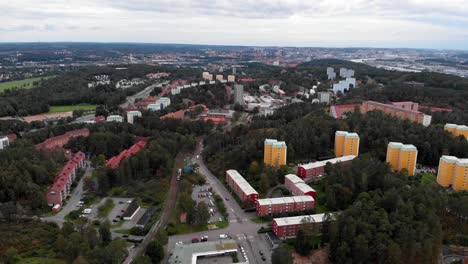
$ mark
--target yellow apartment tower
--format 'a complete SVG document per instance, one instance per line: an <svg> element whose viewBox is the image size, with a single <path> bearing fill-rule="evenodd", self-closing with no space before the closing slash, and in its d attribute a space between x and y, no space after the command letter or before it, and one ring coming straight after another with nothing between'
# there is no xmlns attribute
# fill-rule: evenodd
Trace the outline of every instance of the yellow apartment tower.
<svg viewBox="0 0 468 264"><path fill-rule="evenodd" d="M390 165L393 171L400 171L403 169L407 169L409 177L415 175L417 156L417 149L414 145L404 144L397 142L389 142L387 149L387 153L386 160Z"/></svg>
<svg viewBox="0 0 468 264"><path fill-rule="evenodd" d="M464 125L448 124L446 124L443 129L449 132L455 136L464 136L468 141L468 126Z"/></svg>
<svg viewBox="0 0 468 264"><path fill-rule="evenodd" d="M264 164L269 165L274 167L278 167L284 165L286 165L287 153L287 147L285 142L283 141L278 141L274 139L265 139L264 144Z"/></svg>
<svg viewBox="0 0 468 264"><path fill-rule="evenodd" d="M358 156L359 152L359 147L360 139L358 134L356 133L351 133L344 131L336 131L335 136L335 156L337 157L341 157L345 156L350 155Z"/></svg>
<svg viewBox="0 0 468 264"><path fill-rule="evenodd" d="M441 186L446 187L451 187L455 190L468 190L468 186L467 182L468 178L468 159L460 159L456 157L452 156L447 156L443 155L440 159L437 177L437 181Z"/></svg>

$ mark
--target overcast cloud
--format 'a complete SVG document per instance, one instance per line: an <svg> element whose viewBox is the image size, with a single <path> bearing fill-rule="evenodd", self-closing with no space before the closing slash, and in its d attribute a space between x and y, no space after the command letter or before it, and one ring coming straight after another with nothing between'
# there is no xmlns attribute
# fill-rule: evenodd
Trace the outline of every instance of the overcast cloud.
<svg viewBox="0 0 468 264"><path fill-rule="evenodd" d="M0 42L27 41L88 41L111 42L141 42L242 45L349 47L357 46L378 47L408 47L462 49L468 50L468 6L465 0L316 0L202 0L198 1L178 0L18 0L7 1L3 0L1 6Z"/></svg>

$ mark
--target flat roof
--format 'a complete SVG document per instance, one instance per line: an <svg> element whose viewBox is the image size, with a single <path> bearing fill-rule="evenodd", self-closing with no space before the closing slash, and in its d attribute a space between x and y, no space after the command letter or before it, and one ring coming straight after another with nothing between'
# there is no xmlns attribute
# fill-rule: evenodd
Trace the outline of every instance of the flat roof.
<svg viewBox="0 0 468 264"><path fill-rule="evenodd" d="M456 163L457 165L461 166L468 167L468 159L458 159Z"/></svg>
<svg viewBox="0 0 468 264"><path fill-rule="evenodd" d="M205 256L213 256L220 255L231 252L237 252L238 248L237 244L234 240L230 239L225 239L223 240L202 242L198 243L175 245L173 253L169 258L168 263L173 264L196 264L198 257Z"/></svg>
<svg viewBox="0 0 468 264"><path fill-rule="evenodd" d="M265 139L264 144L267 145L271 145L275 147L286 147L286 145L285 141L279 141L275 139Z"/></svg>
<svg viewBox="0 0 468 264"><path fill-rule="evenodd" d="M307 170L325 166L328 163L335 164L341 162L350 161L356 158L356 156L354 155L348 155L346 156L340 157L327 160L319 161L306 164L299 165L299 167L301 167Z"/></svg>
<svg viewBox="0 0 468 264"><path fill-rule="evenodd" d="M359 138L359 135L356 133L352 133L345 131L336 131L335 134L335 136L343 136L347 138Z"/></svg>
<svg viewBox="0 0 468 264"><path fill-rule="evenodd" d="M308 195L304 195L302 196L282 197L274 198L258 199L257 201L259 205L272 205L290 203L307 202L311 202L315 201L314 198Z"/></svg>
<svg viewBox="0 0 468 264"><path fill-rule="evenodd" d="M417 151L417 149L414 145L410 144L404 144L401 148L401 150L408 151Z"/></svg>
<svg viewBox="0 0 468 264"><path fill-rule="evenodd" d="M449 123L445 124L444 128L455 128L458 126L455 124L454 124Z"/></svg>
<svg viewBox="0 0 468 264"><path fill-rule="evenodd" d="M258 194L258 192L243 178L237 170L229 170L225 172L231 177L231 178L239 187L246 195L255 194L259 195Z"/></svg>
<svg viewBox="0 0 468 264"><path fill-rule="evenodd" d="M274 218L273 221L276 222L277 226L282 226L297 225L303 223L309 222L310 223L319 223L323 222L325 214L323 212L322 214L306 215L300 216L286 217L278 218Z"/></svg>

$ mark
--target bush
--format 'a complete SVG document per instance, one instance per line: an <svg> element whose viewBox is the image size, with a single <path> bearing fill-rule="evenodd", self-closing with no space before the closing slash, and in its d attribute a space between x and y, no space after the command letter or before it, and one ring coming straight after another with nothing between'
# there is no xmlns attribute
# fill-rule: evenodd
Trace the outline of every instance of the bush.
<svg viewBox="0 0 468 264"><path fill-rule="evenodd" d="M79 210L73 210L75 211L71 211L67 216L70 220L74 220L78 219L81 214L81 211Z"/></svg>

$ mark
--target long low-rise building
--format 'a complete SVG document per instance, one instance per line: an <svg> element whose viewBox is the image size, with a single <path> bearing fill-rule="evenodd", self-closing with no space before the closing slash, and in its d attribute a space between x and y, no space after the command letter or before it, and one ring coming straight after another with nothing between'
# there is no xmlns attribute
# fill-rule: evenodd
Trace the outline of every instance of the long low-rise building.
<svg viewBox="0 0 468 264"><path fill-rule="evenodd" d="M129 148L123 151L118 155L113 157L107 161L106 165L112 168L116 168L124 158L128 158L130 157L142 149L147 143L147 139L144 139L140 140Z"/></svg>
<svg viewBox="0 0 468 264"><path fill-rule="evenodd" d="M322 226L323 222L327 221L325 214L321 213L323 214L308 215L289 217L278 218L274 218L272 222L273 230L277 237L281 239L287 239L296 237L297 233L301 228L307 232L320 233ZM328 220L334 219L332 214Z"/></svg>
<svg viewBox="0 0 468 264"><path fill-rule="evenodd" d="M80 129L72 131L66 132L65 134L53 137L48 139L43 142L36 145L35 144L36 149L40 149L48 151L54 150L54 149L63 147L69 140L75 137L81 136L85 137L89 136L90 131L86 128L82 129Z"/></svg>
<svg viewBox="0 0 468 264"><path fill-rule="evenodd" d="M360 109L362 113L366 113L375 110L379 110L387 114L397 117L401 119L405 119L422 124L424 126L429 126L431 123L432 117L423 113L418 111L419 105L413 102L393 102L389 104L382 103L373 101L364 101Z"/></svg>
<svg viewBox="0 0 468 264"><path fill-rule="evenodd" d="M258 199L256 202L256 207L257 215L261 217L266 216L272 216L285 213L301 212L313 209L315 204L315 201L313 197L308 195L302 196L282 197L276 198Z"/></svg>
<svg viewBox="0 0 468 264"><path fill-rule="evenodd" d="M77 152L65 165L60 172L55 176L53 184L49 188L46 195L46 199L49 206L53 206L57 205L61 206L63 202L67 196L70 192L71 186L76 177L76 172L78 168L83 168L85 165L85 154L82 152Z"/></svg>
<svg viewBox="0 0 468 264"><path fill-rule="evenodd" d="M320 161L310 163L306 164L302 164L298 165L297 173L301 178L305 179L307 178L321 176L325 174L325 167L327 163L336 164L347 165L351 163L356 157L357 156L351 155L346 155L348 156L344 156L336 158Z"/></svg>
<svg viewBox="0 0 468 264"><path fill-rule="evenodd" d="M226 181L227 183L230 187L242 201L244 201L248 200L252 202L254 202L258 199L259 195L257 191L243 178L237 170L229 170L227 171L226 172Z"/></svg>
<svg viewBox="0 0 468 264"><path fill-rule="evenodd" d="M315 200L316 198L316 191L304 182L304 180L293 174L287 174L289 175L285 175L285 186L294 196L298 196L307 195L312 196Z"/></svg>

